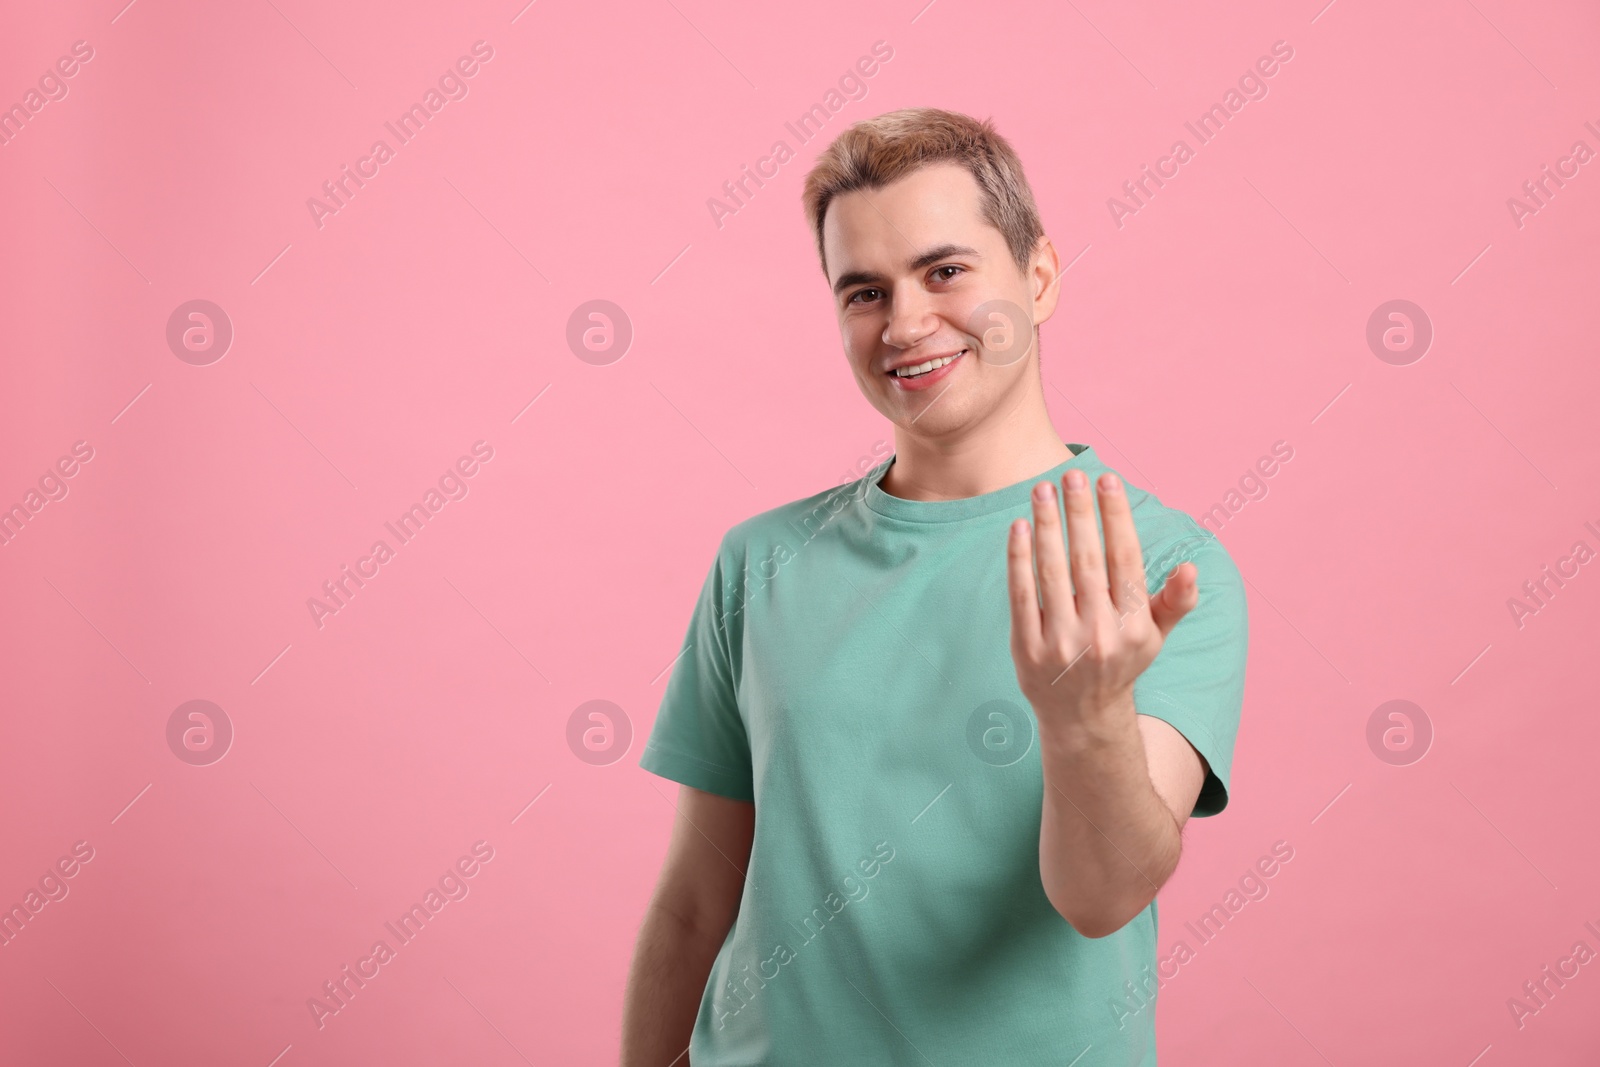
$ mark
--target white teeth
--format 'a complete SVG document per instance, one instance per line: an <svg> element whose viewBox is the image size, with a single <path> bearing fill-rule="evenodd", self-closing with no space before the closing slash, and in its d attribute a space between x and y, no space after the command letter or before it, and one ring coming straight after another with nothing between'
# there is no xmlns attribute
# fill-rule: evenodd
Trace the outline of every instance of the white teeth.
<svg viewBox="0 0 1600 1067"><path fill-rule="evenodd" d="M920 364L897 369L894 373L900 377L908 377L923 374L948 364L954 360L957 356L948 356L924 362Z"/></svg>

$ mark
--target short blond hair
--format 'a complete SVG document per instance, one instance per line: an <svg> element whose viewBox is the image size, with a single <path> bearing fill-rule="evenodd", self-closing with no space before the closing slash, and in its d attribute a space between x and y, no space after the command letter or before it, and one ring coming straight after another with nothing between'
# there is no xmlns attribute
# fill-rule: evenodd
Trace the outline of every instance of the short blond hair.
<svg viewBox="0 0 1600 1067"><path fill-rule="evenodd" d="M823 273L828 274L822 231L827 210L833 198L858 189L878 189L920 168L939 162L952 162L967 168L981 191L982 217L1003 234L1020 272L1026 271L1036 242L1044 232L1035 201L1018 156L1008 142L995 131L991 118L980 121L964 114L932 107L898 109L851 125L826 148L806 176L801 199L807 220L814 233Z"/></svg>

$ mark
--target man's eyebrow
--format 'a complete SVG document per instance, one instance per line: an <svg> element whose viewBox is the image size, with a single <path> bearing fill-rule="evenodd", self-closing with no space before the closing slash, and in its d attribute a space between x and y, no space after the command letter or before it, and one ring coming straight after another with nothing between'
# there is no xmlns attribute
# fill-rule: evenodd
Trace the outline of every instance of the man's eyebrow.
<svg viewBox="0 0 1600 1067"><path fill-rule="evenodd" d="M923 252L907 263L906 270L913 272L918 271L942 259L954 256L981 258L981 254L976 249L952 243L946 243ZM837 295L845 289L858 284L882 282L886 280L881 276L871 272L861 271L851 271L840 276L833 286L833 292Z"/></svg>

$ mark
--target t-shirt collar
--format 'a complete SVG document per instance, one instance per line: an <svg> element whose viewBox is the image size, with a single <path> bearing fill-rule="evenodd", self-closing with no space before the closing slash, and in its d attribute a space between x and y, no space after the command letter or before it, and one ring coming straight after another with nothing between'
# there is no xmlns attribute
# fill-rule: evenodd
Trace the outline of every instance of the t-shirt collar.
<svg viewBox="0 0 1600 1067"><path fill-rule="evenodd" d="M965 520L997 512L1016 510L1029 504L1033 485L1045 479L1058 483L1069 468L1076 467L1085 471L1092 483L1101 466L1091 446L1080 443L1063 442L1074 454L1071 458L1046 471L1008 486L976 496L942 501L918 501L895 496L880 489L878 484L896 460L893 454L866 476L862 500L866 507L881 515L913 522L948 522Z"/></svg>

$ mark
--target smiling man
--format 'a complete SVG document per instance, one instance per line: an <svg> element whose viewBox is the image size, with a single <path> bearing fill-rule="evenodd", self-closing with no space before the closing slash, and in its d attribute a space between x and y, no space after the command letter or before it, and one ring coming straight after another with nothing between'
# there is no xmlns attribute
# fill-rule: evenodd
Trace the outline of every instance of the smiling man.
<svg viewBox="0 0 1600 1067"><path fill-rule="evenodd" d="M673 838L637 944L623 1011L624 1067L860 1064L1153 1065L1157 894L1178 863L1183 823L1224 809L1244 686L1248 623L1241 577L1221 544L1190 518L1116 476L1089 445L1064 443L1045 409L1038 330L1060 300L1061 258L1043 230L1018 158L990 124L938 109L905 109L854 125L827 148L807 177L803 195L851 372L867 401L894 425L895 453L861 479L753 516L725 533L703 585L640 766L681 783Z"/></svg>

